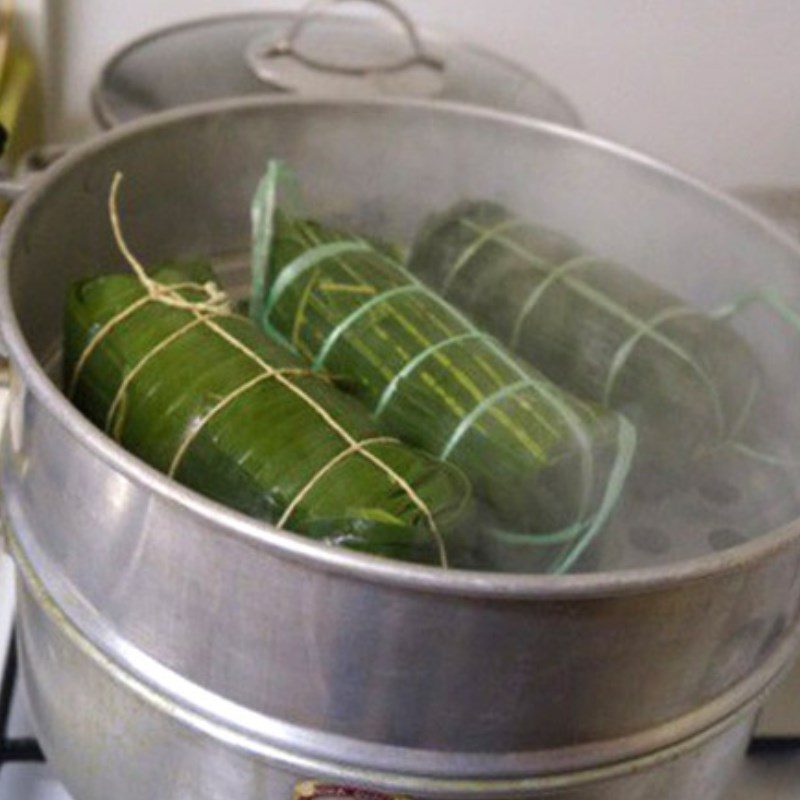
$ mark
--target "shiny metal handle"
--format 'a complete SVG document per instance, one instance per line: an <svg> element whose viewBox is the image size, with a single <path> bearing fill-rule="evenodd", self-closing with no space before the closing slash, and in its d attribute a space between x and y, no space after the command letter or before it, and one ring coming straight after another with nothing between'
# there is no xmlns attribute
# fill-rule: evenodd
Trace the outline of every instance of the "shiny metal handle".
<svg viewBox="0 0 800 800"><path fill-rule="evenodd" d="M402 71L412 66L421 65L440 71L444 69L443 61L429 54L425 50L413 20L398 6L391 0L358 0L378 7L386 11L400 23L406 32L412 51L409 56L381 65L345 65L326 62L301 53L297 48L297 40L310 23L324 16L327 9L353 0L311 0L301 12L284 36L269 46L262 54L262 58L290 57L313 69L322 71L354 76L365 76Z"/></svg>

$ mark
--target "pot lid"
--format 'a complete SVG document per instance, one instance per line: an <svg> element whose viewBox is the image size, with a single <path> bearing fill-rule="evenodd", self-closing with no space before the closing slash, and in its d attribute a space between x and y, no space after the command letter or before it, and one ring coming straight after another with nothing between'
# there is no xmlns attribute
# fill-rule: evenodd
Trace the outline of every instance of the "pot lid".
<svg viewBox="0 0 800 800"><path fill-rule="evenodd" d="M579 128L577 111L553 88L521 66L492 53L439 32L418 29L412 20L390 0L368 0L375 13L363 16L346 16L330 11L343 0L324 0L312 3L299 13L254 13L210 18L162 29L129 44L106 64L94 92L95 111L101 123L110 126L177 106L223 98L281 92L347 97L376 95L437 98L525 114Z"/></svg>

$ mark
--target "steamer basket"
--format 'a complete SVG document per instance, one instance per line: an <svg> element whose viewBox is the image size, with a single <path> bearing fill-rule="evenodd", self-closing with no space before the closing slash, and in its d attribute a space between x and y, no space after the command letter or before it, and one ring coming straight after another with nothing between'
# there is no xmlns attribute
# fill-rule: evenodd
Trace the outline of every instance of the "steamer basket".
<svg viewBox="0 0 800 800"><path fill-rule="evenodd" d="M248 203L268 155L296 165L315 214L382 235L408 237L425 215L469 195L489 196L552 226L704 303L718 303L753 279L754 269L796 289L800 251L745 208L648 159L583 134L499 113L424 102L279 100L218 102L149 118L104 135L59 161L16 206L1 235L0 327L15 373L3 447L2 484L16 557L27 579L21 601L23 654L33 675L35 710L46 749L81 799L168 796L264 798L279 762L292 778L342 777L426 797L542 797L544 776L597 774L605 782L612 764L659 771L675 752L694 752L700 783L661 791L663 800L715 796L742 745L758 698L793 652L800 600L800 528L796 523L733 549L647 569L558 577L447 572L333 550L249 519L184 489L135 459L94 428L69 404L48 374L57 363L64 290L70 281L93 270L122 268L107 225L106 194L114 170L128 175L122 213L132 246L144 259L215 254L230 286L240 284L248 231ZM647 797L662 779L641 774L616 788L567 789L564 798ZM103 738L116 738L139 777L125 793L115 780L124 770L104 754ZM59 729L77 718L102 767L93 770ZM135 699L144 692L159 702L151 714ZM170 747L176 757L162 760L154 742ZM678 761L667 769L672 780L684 770ZM97 712L83 713L82 704L97 700Z"/></svg>

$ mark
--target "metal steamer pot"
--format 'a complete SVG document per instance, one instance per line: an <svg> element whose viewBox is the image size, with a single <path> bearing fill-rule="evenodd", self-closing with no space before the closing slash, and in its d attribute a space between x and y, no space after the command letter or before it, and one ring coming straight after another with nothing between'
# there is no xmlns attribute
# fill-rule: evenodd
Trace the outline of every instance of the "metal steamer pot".
<svg viewBox="0 0 800 800"><path fill-rule="evenodd" d="M312 213L385 235L407 237L427 213L468 195L490 196L566 231L624 263L636 263L701 297L715 299L710 263L747 276L758 263L796 283L800 250L745 208L648 159L582 133L496 112L424 102L304 100L285 98L217 102L151 117L104 135L57 161L16 204L1 234L0 330L12 365L11 401L2 444L2 484L10 549L20 569L19 642L39 735L49 758L78 800L149 800L154 797L288 798L298 782L319 780L417 798L561 798L575 800L719 798L742 753L760 700L796 651L800 602L800 527L797 523L732 550L661 568L563 577L467 573L408 565L332 549L250 519L187 490L134 458L92 426L63 396L56 380L63 298L69 281L96 270L123 269L111 237L106 205L110 176L119 169L127 176L121 212L128 237L142 260L213 253L229 287L245 286L249 199L269 155L296 166Z"/></svg>

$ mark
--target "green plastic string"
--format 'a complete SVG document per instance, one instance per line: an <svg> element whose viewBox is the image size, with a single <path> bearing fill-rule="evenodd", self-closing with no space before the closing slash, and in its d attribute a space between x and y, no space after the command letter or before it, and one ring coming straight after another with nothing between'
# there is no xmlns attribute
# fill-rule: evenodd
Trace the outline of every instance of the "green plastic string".
<svg viewBox="0 0 800 800"><path fill-rule="evenodd" d="M403 380L412 374L426 359L448 346L467 340L482 339L483 334L473 331L446 338L431 345L424 349L413 358L409 360L399 372L387 384L382 393L374 410L374 414L376 418L380 417L393 398L397 388Z"/></svg>
<svg viewBox="0 0 800 800"><path fill-rule="evenodd" d="M585 521L581 520L559 531L552 533L531 534L491 527L487 529L492 537L509 545L516 546L523 544L526 548L531 547L536 548L547 547L568 542L587 530L587 525Z"/></svg>
<svg viewBox="0 0 800 800"><path fill-rule="evenodd" d="M584 282L566 275L562 277L562 282L578 294L584 296L596 305L634 328L640 328L646 323L622 306ZM688 364L708 389L717 415L719 424L724 427L724 418L721 412L721 402L711 379L686 351L667 337L652 329L645 335ZM531 253L513 239L494 234L491 238L519 256L523 260L549 274L552 268L551 264ZM485 235L491 231L467 219L461 219L461 224L476 233Z"/></svg>
<svg viewBox="0 0 800 800"><path fill-rule="evenodd" d="M265 301L266 288L269 284L270 264L277 206L277 193L280 186L285 201L289 199L290 205L300 209L302 205L295 173L282 162L275 159L268 159L265 173L259 183L251 204L251 224L252 236L251 259L251 274L252 278L249 314L252 320L258 325L260 313Z"/></svg>
<svg viewBox="0 0 800 800"><path fill-rule="evenodd" d="M746 400L740 410L737 418L731 427L730 434L731 439L735 438L741 431L747 422L754 407L757 396L761 387L761 382L759 376L756 376L751 383Z"/></svg>
<svg viewBox="0 0 800 800"><path fill-rule="evenodd" d="M765 286L745 293L731 303L712 312L711 316L717 319L728 319L749 306L761 303L777 313L793 330L796 334L800 335L800 314L792 306L785 302L780 291L774 286ZM784 459L767 453L763 453L741 442L734 440L728 443L733 449L748 457L771 466L794 468L800 466L800 462L792 459ZM736 435L747 419L743 414L731 435ZM747 408L752 407L752 400L748 398ZM751 388L751 398L754 392Z"/></svg>
<svg viewBox="0 0 800 800"><path fill-rule="evenodd" d="M617 451L618 455L613 464L602 502L591 524L575 546L551 567L550 572L557 574L566 574L585 552L601 530L612 513L623 491L635 454L637 443L637 435L635 427L624 417L620 417L617 435Z"/></svg>
<svg viewBox="0 0 800 800"><path fill-rule="evenodd" d="M409 362L388 384L373 413L377 416L384 410L401 380L432 353L457 339L478 338L504 363L521 378L485 399L462 420L444 450L450 453L471 424L494 402L529 385L561 416L579 446L583 487L583 496L576 522L555 533L528 536L531 543L556 544L579 539L551 568L551 572L563 573L571 568L606 523L623 490L636 448L636 431L629 421L617 413L617 452L600 507L589 521L585 519L594 481L594 462L588 433L579 415L559 397L557 392L533 379L509 353L492 337L479 330L467 317L429 289L402 265L359 237L348 243L355 253L365 245L378 257L398 271L409 282L375 296L339 323L327 337L312 366L316 370L322 366L344 331L376 305L404 293L415 291L422 293L453 316L466 329L464 334L432 345ZM254 280L254 300L258 306L255 290L260 288L260 320L271 335L292 346L270 323L269 319L282 293L301 274L329 259L344 255L350 248L322 251L315 247L315 254L303 260L303 254L281 270L281 286L265 297L269 258L274 224L276 186L280 176L276 169L269 169L254 201L254 219L269 235L258 238L259 251L254 256L254 277L258 268L263 283ZM504 224L476 244L463 263L486 241L495 238L494 234L520 223L514 221L513 225ZM450 282L455 276L455 269L449 277Z"/></svg>
<svg viewBox="0 0 800 800"><path fill-rule="evenodd" d="M603 391L602 403L607 406L611 399L618 375L639 342L663 323L676 318L689 315L697 316L701 312L686 306L673 306L665 309L648 320L643 322L619 348L614 355L607 376ZM721 403L715 387L707 382L707 387L714 400L718 421L721 421L722 415Z"/></svg>
<svg viewBox="0 0 800 800"><path fill-rule="evenodd" d="M425 285L420 282L399 263L389 255L373 249L372 255L398 273L403 276L431 301L440 305L443 310L468 330L468 334L483 341L493 354L504 359L506 366L510 363L505 352L498 352L496 341L487 334L479 330L454 308L449 306L444 300L431 292ZM541 416L536 411L532 411L539 423L553 434L557 433L555 429ZM338 258L337 263L355 279L360 280L361 276L356 273L342 260ZM305 233L312 245L317 246L321 240L309 230ZM387 376L387 382L391 383L397 376ZM512 365L517 374L521 374L517 364ZM559 408L563 416L565 411L569 411L568 407Z"/></svg>
<svg viewBox="0 0 800 800"><path fill-rule="evenodd" d="M579 521L564 529L553 533L533 535L493 528L489 530L493 537L510 545L538 548L567 543L577 538L573 547L553 561L548 571L552 574L563 574L569 571L586 551L603 528L614 509L622 492L635 455L637 443L637 435L635 427L625 418L621 416L617 436L617 451L618 455L612 468L600 507L592 519Z"/></svg>
<svg viewBox="0 0 800 800"><path fill-rule="evenodd" d="M358 241L337 241L323 244L305 251L280 272L276 278L263 304L264 311L263 318L267 319L285 291L300 276L326 260L350 253L364 252L370 249L366 243Z"/></svg>
<svg viewBox="0 0 800 800"><path fill-rule="evenodd" d="M448 458L472 425L493 405L524 388L532 387L534 380L530 377L507 385L486 397L461 419L451 435L440 451L439 457L444 460Z"/></svg>
<svg viewBox="0 0 800 800"><path fill-rule="evenodd" d="M719 309L712 313L715 318L724 319L732 316L750 305L761 302L776 311L780 317L792 327L796 333L800 334L800 314L794 308L784 301L781 293L775 286L764 286L743 294L732 303Z"/></svg>
<svg viewBox="0 0 800 800"><path fill-rule="evenodd" d="M791 459L784 459L767 453L763 453L743 443L734 441L729 445L735 450L748 457L766 464L770 466L783 467L800 467L800 461Z"/></svg>
<svg viewBox="0 0 800 800"><path fill-rule="evenodd" d="M378 255L434 302L456 318L467 331L481 338L493 353L520 376L521 381L530 381L529 385L559 413L579 445L581 456L582 481L584 488L581 506L577 515L579 521L565 529L566 535L571 538L585 530L585 538L593 539L606 522L620 496L633 459L636 443L636 430L622 415L616 414L619 423L630 429L619 441L627 450L618 450L601 507L593 518L593 522L589 525L584 519L594 483L594 467L588 435L579 416L551 390L543 384L533 381L516 360L492 337L481 331L463 314L421 283L418 278L401 265L373 248L373 253ZM563 531L542 536L562 536ZM622 481L611 479L622 474Z"/></svg>
<svg viewBox="0 0 800 800"><path fill-rule="evenodd" d="M491 228L486 229L465 248L448 272L442 283L441 290L442 294L446 296L454 280L465 265L470 261L483 245L494 239L498 234L515 227L521 224L521 221L513 219L506 219Z"/></svg>
<svg viewBox="0 0 800 800"><path fill-rule="evenodd" d="M551 272L537 285L523 304L515 322L510 340L510 348L516 349L524 322L549 287L554 284L565 274L569 271L583 265L588 265L598 260L592 256L580 256L565 261Z"/></svg>
<svg viewBox="0 0 800 800"><path fill-rule="evenodd" d="M302 355L294 343L272 324L265 314L260 321L260 325L269 336L280 343L297 356L302 358Z"/></svg>
<svg viewBox="0 0 800 800"><path fill-rule="evenodd" d="M269 265L274 229L274 217L276 208L277 188L281 167L277 161L270 160L267 165L266 173L259 183L251 205L252 240L251 261L252 287L249 311L252 321L257 322L264 303L269 270Z"/></svg>
<svg viewBox="0 0 800 800"><path fill-rule="evenodd" d="M390 289L373 297L342 320L333 328L324 341L312 363L312 370L318 370L322 368L326 359L338 341L345 332L349 328L376 306L380 305L397 296L419 291L419 286L405 285Z"/></svg>

